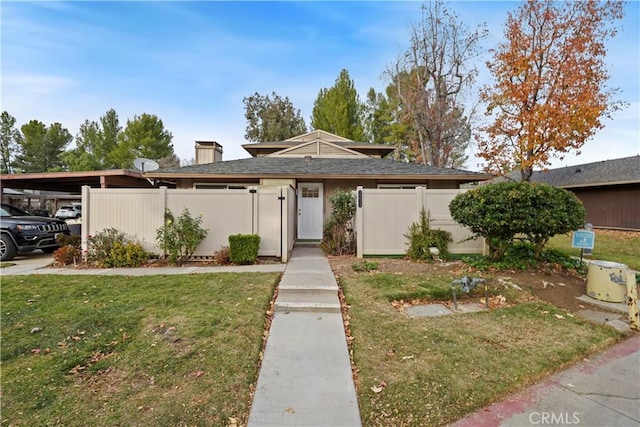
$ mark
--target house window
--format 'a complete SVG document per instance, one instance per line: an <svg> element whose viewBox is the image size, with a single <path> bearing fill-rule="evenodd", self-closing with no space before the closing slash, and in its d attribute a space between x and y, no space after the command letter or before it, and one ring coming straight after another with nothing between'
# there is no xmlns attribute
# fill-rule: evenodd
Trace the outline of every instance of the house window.
<svg viewBox="0 0 640 427"><path fill-rule="evenodd" d="M319 196L319 188L317 187L311 187L313 188L306 187L302 187L302 197L305 198L318 198Z"/></svg>
<svg viewBox="0 0 640 427"><path fill-rule="evenodd" d="M426 187L426 185L412 184L378 184L377 188L380 189L414 189L420 186Z"/></svg>
<svg viewBox="0 0 640 427"><path fill-rule="evenodd" d="M246 189L250 186L256 184L235 184L213 183L194 183L194 189L209 189L218 190L222 189L241 190Z"/></svg>

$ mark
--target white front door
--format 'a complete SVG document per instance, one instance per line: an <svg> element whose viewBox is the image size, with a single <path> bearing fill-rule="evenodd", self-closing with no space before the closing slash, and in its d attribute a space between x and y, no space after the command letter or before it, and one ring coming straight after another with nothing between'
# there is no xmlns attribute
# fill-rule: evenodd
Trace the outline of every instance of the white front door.
<svg viewBox="0 0 640 427"><path fill-rule="evenodd" d="M308 239L321 240L323 232L323 183L298 183L298 239Z"/></svg>

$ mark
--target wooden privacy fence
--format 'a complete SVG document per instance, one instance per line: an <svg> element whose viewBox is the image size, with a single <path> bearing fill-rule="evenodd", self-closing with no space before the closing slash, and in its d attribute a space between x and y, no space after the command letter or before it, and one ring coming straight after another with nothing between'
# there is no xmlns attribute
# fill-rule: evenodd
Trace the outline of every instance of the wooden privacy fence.
<svg viewBox="0 0 640 427"><path fill-rule="evenodd" d="M439 190L429 190L423 187L403 190L393 189L366 189L359 186L356 191L356 205L355 227L357 242L357 256L361 258L366 255L401 255L406 253L408 246L408 240L404 235L412 223L418 222L422 208L431 215L431 228L449 231L452 235L453 241L448 248L450 252L455 254L476 253L483 253L485 245L484 239L464 240L473 235L470 231L453 220L449 211L449 203L458 194L466 190L453 189Z"/></svg>
<svg viewBox="0 0 640 427"><path fill-rule="evenodd" d="M202 226L209 231L194 255L198 257L210 257L223 246L228 246L228 236L235 234L257 234L261 237L258 256L270 256L279 257L285 263L295 241L295 217L296 202L295 191L291 186L275 187L254 187L242 190L202 190L168 189L164 187L153 189L96 189L84 186L82 190L83 219L82 226L82 249L87 250L87 237L108 228L115 228L142 244L147 250L160 253L156 238L156 232L164 223L164 212L169 208L176 218L187 208L192 217L202 216Z"/></svg>

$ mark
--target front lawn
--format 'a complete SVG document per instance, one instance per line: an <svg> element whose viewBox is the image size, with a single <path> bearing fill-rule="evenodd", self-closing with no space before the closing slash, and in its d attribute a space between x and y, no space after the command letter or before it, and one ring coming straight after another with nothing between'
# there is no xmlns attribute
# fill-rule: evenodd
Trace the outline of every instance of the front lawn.
<svg viewBox="0 0 640 427"><path fill-rule="evenodd" d="M1 329L2 337L2 425L22 426L43 425L209 426L247 423L251 401L251 388L257 379L266 315L280 274L227 273L174 276L119 277L115 276L19 276L2 277L1 297L2 305Z"/></svg>
<svg viewBox="0 0 640 427"><path fill-rule="evenodd" d="M623 336L612 328L592 324L565 311L536 299L525 291L516 291L493 286L492 294L503 293L512 306L478 313L430 318L411 318L389 301L400 299L440 300L450 298L450 282L456 276L443 274L345 273L344 269L340 281L349 309L353 356L357 368L358 396L363 424L367 426L431 426L446 425L535 381L619 340Z"/></svg>
<svg viewBox="0 0 640 427"><path fill-rule="evenodd" d="M596 229L593 255L588 259L604 260L617 262L625 264L636 271L640 270L640 232ZM572 248L572 233L565 235L558 235L553 237L548 243L547 247L559 249L568 254L579 257L580 255L580 249Z"/></svg>

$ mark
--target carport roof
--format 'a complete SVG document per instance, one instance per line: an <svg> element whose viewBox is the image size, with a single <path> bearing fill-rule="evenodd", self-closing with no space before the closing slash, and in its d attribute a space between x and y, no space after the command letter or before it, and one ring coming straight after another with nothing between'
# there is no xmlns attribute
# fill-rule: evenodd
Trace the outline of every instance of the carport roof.
<svg viewBox="0 0 640 427"><path fill-rule="evenodd" d="M21 189L26 189L56 191L81 194L81 188L86 185L95 188L149 188L154 186L139 172L130 170L103 170L101 171L61 172L27 173L13 174L0 174L0 186Z"/></svg>

